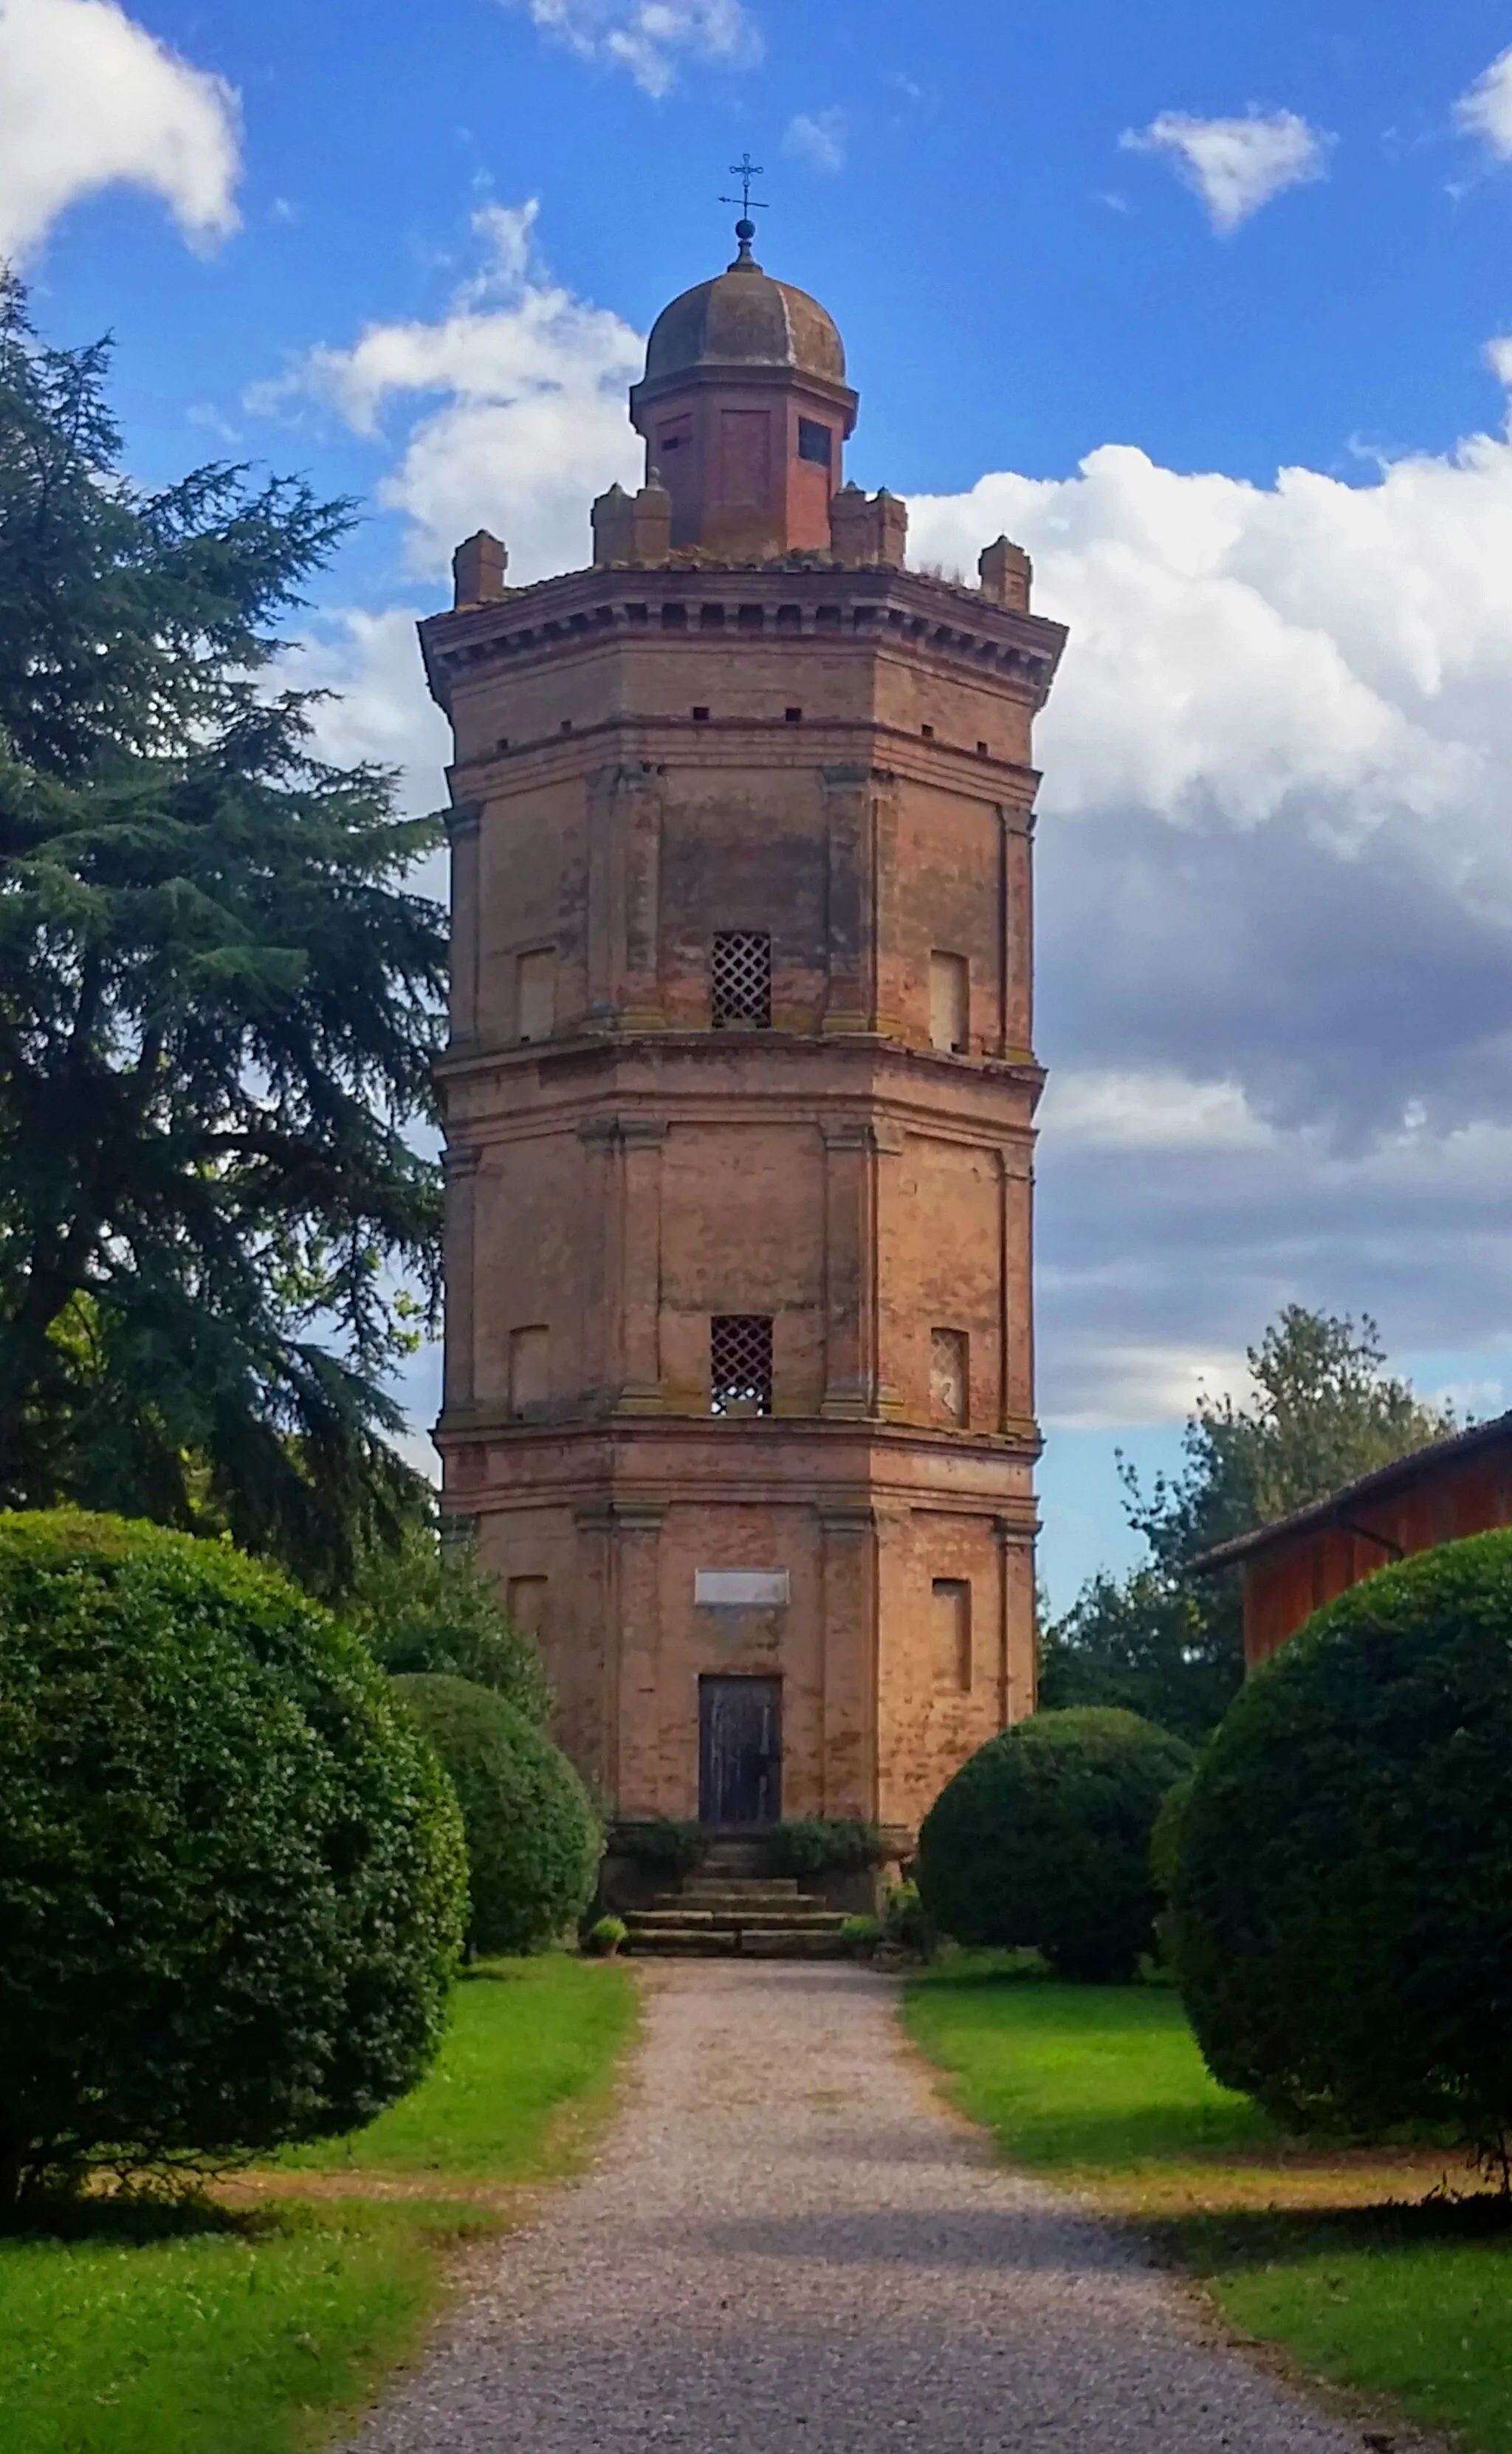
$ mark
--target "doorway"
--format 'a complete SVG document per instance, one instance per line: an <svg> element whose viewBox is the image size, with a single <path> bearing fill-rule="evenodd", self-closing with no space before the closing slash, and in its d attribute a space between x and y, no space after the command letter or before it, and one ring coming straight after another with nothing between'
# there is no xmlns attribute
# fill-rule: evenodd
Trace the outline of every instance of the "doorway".
<svg viewBox="0 0 1512 2454"><path fill-rule="evenodd" d="M746 1676L703 1676L699 1681L699 1820L708 1826L744 1826L771 1824L780 1820L781 1803L780 1680Z"/></svg>

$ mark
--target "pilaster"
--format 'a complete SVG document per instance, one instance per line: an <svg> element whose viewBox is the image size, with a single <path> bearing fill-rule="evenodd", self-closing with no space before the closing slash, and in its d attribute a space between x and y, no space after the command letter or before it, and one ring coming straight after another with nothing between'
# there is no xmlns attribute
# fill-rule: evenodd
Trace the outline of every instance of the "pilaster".
<svg viewBox="0 0 1512 2454"><path fill-rule="evenodd" d="M877 1399L877 1221L876 1133L869 1121L841 1116L820 1121L825 1157L824 1305L825 1311L823 1416L861 1419L875 1413Z"/></svg>
<svg viewBox="0 0 1512 2454"><path fill-rule="evenodd" d="M451 853L451 950L450 1039L454 1050L471 1046L478 1037L481 805L474 799L454 804L447 820Z"/></svg>
<svg viewBox="0 0 1512 2454"><path fill-rule="evenodd" d="M870 1819L876 1815L877 1793L877 1593L876 1516L870 1504L858 1499L823 1502L816 1510L820 1534L820 1581L822 1622L822 1812L827 1816Z"/></svg>
<svg viewBox="0 0 1512 2454"><path fill-rule="evenodd" d="M452 1144L445 1154L445 1237L444 1265L447 1298L446 1338L444 1352L444 1403L449 1413L473 1406L475 1399L475 1301L476 1195L480 1150L471 1142Z"/></svg>
<svg viewBox="0 0 1512 2454"><path fill-rule="evenodd" d="M820 770L826 820L826 939L829 955L829 979L821 1028L827 1034L864 1032L875 1028L876 989L875 856L870 767L857 763L837 763Z"/></svg>

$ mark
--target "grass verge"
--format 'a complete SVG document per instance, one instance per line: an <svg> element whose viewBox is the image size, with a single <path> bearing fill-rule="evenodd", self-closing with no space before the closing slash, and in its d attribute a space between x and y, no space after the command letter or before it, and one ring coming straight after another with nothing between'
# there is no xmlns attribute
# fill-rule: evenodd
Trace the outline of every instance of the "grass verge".
<svg viewBox="0 0 1512 2454"><path fill-rule="evenodd" d="M571 2169L606 2107L615 2062L634 2023L635 1990L624 1969L558 1957L481 1964L458 1984L451 2031L435 2069L410 2098L354 2138L301 2151L279 2167L187 2207L91 2201L49 2237L0 2238L0 2400L6 2454L302 2454L323 2444L416 2346L445 2290L445 2252L459 2241L508 2223L511 2195Z"/></svg>
<svg viewBox="0 0 1512 2454"><path fill-rule="evenodd" d="M1373 2397L1386 2397L1420 2424L1453 2434L1483 2454L1512 2454L1512 2225L1496 2199L1429 2197L1444 2177L1445 2156L1421 2148L1340 2149L1288 2140L1246 2099L1218 2086L1206 2072L1175 1993L1159 1987L1091 1988L1005 1976L990 1956L962 1956L909 1983L903 2018L917 2045L949 2075L951 2094L963 2112L992 2130L1005 2157L1077 2189L1109 2211L1139 2219L1170 2255L1201 2278L1231 2323L1245 2334L1283 2348L1301 2371Z"/></svg>

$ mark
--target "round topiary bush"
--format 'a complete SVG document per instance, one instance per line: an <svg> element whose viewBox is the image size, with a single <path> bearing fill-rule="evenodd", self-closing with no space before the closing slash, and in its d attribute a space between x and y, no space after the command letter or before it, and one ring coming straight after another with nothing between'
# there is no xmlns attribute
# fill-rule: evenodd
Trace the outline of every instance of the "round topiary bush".
<svg viewBox="0 0 1512 2454"><path fill-rule="evenodd" d="M1200 2045L1214 2073L1290 2123L1376 2134L1401 2122L1446 2122L1502 2172L1512 2116L1512 1533L1495 1532L1430 1550L1374 1574L1320 1611L1241 1690L1200 1760L1184 1818L1172 1901L1177 1972Z"/></svg>
<svg viewBox="0 0 1512 2454"><path fill-rule="evenodd" d="M431 2062L443 2029L466 1893L461 1830L451 1789L360 1645L281 1575L220 1544L115 1519L52 1512L0 1516L0 2203L84 2168L213 2161L352 2129L407 2092Z"/></svg>
<svg viewBox="0 0 1512 2454"><path fill-rule="evenodd" d="M1038 1947L1060 1975L1090 1981L1127 1982L1153 1943L1157 1897L1148 1861L1152 1828L1165 1791L1192 1766L1187 1744L1128 1711L1089 1707L1041 1713L995 1737L965 1763L943 1790L921 1825L917 1877L923 1908L933 1924L964 1944Z"/></svg>
<svg viewBox="0 0 1512 2454"><path fill-rule="evenodd" d="M483 1953L527 1953L550 1944L579 1919L594 1896L604 1834L582 1782L563 1754L539 1729L499 1695L461 1679L440 1674L410 1674L393 1679L393 1687L415 1717L451 1775L461 1809L471 1871L468 1938L471 1948Z"/></svg>

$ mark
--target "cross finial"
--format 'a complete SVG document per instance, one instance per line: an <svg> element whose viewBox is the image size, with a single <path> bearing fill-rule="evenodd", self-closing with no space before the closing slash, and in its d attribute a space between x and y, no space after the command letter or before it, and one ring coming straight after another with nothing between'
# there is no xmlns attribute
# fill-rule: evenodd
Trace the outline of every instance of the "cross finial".
<svg viewBox="0 0 1512 2454"><path fill-rule="evenodd" d="M753 164L748 149L743 154L740 163L729 166L731 174L741 181L742 191L740 199L721 195L719 201L729 204L740 202L741 217L735 226L738 245L737 262L752 262L752 245L756 232L756 226L750 217L752 210L767 210L765 200L752 199L751 191L752 181L765 174L762 166Z"/></svg>

